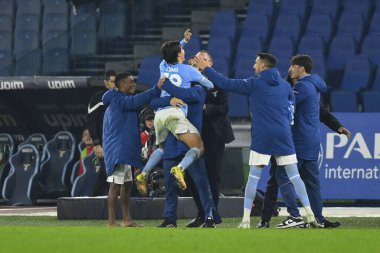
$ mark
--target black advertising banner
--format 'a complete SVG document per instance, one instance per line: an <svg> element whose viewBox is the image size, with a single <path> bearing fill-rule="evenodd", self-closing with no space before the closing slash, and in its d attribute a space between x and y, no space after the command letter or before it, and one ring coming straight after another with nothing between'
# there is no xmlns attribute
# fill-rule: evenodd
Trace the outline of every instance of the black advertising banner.
<svg viewBox="0 0 380 253"><path fill-rule="evenodd" d="M15 90L43 89L57 90L68 89L72 89L85 88L89 87L88 82L89 77L85 76L65 76L61 77L49 76L38 76L32 77L0 77L0 92L4 91Z"/></svg>

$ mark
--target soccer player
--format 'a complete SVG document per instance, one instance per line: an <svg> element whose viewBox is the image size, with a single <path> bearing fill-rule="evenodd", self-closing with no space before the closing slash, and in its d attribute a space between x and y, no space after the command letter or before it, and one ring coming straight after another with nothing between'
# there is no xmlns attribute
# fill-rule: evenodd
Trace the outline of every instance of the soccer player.
<svg viewBox="0 0 380 253"><path fill-rule="evenodd" d="M111 89L104 94L102 100L105 106L108 106L104 116L103 129L103 147L107 176L107 180L110 184L108 196L108 226L119 226L116 222L116 208L117 198L120 192L120 198L123 216L122 226L132 227L139 226L131 218L129 212L130 193L132 186L132 175L131 166L142 168L141 157L141 144L138 123L138 118L136 112L137 108L145 104L149 103L152 98L160 96L160 91L158 85L143 93L133 96L136 85L130 73L121 73L116 76L115 81L115 85L117 89Z"/></svg>
<svg viewBox="0 0 380 253"><path fill-rule="evenodd" d="M281 78L279 72L275 67L276 63L276 58L272 55L268 53L259 53L255 61L254 67L257 77L253 77L246 79L228 79L209 67L210 65L206 60L199 56L196 57L199 69L202 69L211 82L228 91L249 96L252 119L251 135L252 139L251 144L250 161L249 159L250 171L245 191L244 208L244 212L242 221L238 227L241 228L250 228L250 215L257 188L257 184L263 169L269 162L272 155L274 156L278 165L283 167L294 186L299 197L305 209L307 222L316 226L316 220L310 207L310 203L306 191L305 186L299 175L297 165L297 160L290 127L291 121L289 110L289 101L294 100L294 95L289 85L285 80Z"/></svg>

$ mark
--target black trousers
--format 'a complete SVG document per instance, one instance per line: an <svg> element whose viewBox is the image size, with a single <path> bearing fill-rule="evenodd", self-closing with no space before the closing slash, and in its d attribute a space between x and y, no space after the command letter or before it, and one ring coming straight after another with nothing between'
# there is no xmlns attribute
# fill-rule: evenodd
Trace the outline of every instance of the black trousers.
<svg viewBox="0 0 380 253"><path fill-rule="evenodd" d="M223 157L225 148L225 144L224 139L219 138L217 135L213 134L206 134L208 135L202 136L204 144L205 150L204 156L206 169L212 195L216 209L217 209L219 200L220 180L220 175ZM198 210L198 217L204 218L203 216L204 212L196 189L194 183L190 177L186 176L185 175L185 179L192 194L196 205Z"/></svg>
<svg viewBox="0 0 380 253"><path fill-rule="evenodd" d="M104 159L100 159L100 169L94 192L94 196L103 196L108 195L108 187L106 169Z"/></svg>

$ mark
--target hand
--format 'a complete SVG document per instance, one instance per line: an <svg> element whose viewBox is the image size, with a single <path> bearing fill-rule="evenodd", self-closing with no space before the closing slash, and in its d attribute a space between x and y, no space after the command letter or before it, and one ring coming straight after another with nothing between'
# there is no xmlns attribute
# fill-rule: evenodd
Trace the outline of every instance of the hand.
<svg viewBox="0 0 380 253"><path fill-rule="evenodd" d="M191 34L190 29L187 29L184 33L184 38L186 42L189 42L192 35L192 32Z"/></svg>
<svg viewBox="0 0 380 253"><path fill-rule="evenodd" d="M162 89L163 84L166 78L164 75L163 77L162 77L158 80L157 87L160 89Z"/></svg>
<svg viewBox="0 0 380 253"><path fill-rule="evenodd" d="M185 104L182 100L175 97L173 97L172 99L171 97L170 104L171 105L175 107L183 107Z"/></svg>
<svg viewBox="0 0 380 253"><path fill-rule="evenodd" d="M198 53L197 53L195 57L195 60L197 63L198 68L202 71L207 67L211 67L211 66L210 62L209 62Z"/></svg>
<svg viewBox="0 0 380 253"><path fill-rule="evenodd" d="M96 145L95 148L95 155L99 158L103 158L103 150L101 145Z"/></svg>
<svg viewBox="0 0 380 253"><path fill-rule="evenodd" d="M351 134L351 132L347 129L345 127L341 127L338 129L338 133L346 135L348 139L350 138Z"/></svg>

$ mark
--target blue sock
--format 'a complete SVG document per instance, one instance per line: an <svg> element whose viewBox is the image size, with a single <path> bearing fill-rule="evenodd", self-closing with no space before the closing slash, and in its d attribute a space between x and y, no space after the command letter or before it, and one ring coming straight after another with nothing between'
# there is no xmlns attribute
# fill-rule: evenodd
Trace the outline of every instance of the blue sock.
<svg viewBox="0 0 380 253"><path fill-rule="evenodd" d="M255 197L257 188L257 186L259 179L260 179L263 168L260 168L256 166L252 165L250 167L250 172L248 178L248 179L245 190L244 205L244 209L248 209L251 210L252 208L253 201Z"/></svg>
<svg viewBox="0 0 380 253"><path fill-rule="evenodd" d="M296 192L298 196L304 207L306 206L310 206L310 204L306 189L304 183L300 177L298 170L297 164L288 164L290 165L285 165L284 167L288 176L290 180L294 186Z"/></svg>
<svg viewBox="0 0 380 253"><path fill-rule="evenodd" d="M189 149L185 155L185 156L179 164L183 171L187 169L192 163L200 157L200 150L197 148L191 148L190 151Z"/></svg>
<svg viewBox="0 0 380 253"><path fill-rule="evenodd" d="M148 174L161 162L163 155L163 150L162 148L158 148L152 153L147 162L142 172L146 174Z"/></svg>

